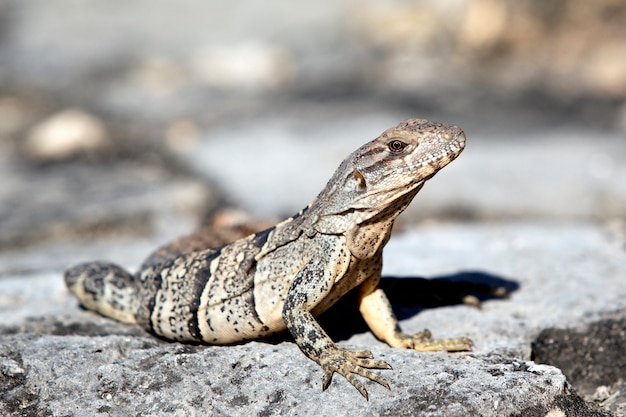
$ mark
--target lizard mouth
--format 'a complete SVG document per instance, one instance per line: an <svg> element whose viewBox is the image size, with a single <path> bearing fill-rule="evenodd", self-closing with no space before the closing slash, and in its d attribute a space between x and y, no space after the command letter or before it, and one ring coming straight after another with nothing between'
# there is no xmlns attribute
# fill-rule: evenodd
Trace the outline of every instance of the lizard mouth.
<svg viewBox="0 0 626 417"><path fill-rule="evenodd" d="M439 169L445 166L457 157L458 157L465 147L466 139L465 133L461 131L454 139L448 140L447 143L442 144L439 150L429 153L425 156L405 166L401 167L396 170L397 173L401 173L409 171L414 171L419 168L424 168L430 166Z"/></svg>

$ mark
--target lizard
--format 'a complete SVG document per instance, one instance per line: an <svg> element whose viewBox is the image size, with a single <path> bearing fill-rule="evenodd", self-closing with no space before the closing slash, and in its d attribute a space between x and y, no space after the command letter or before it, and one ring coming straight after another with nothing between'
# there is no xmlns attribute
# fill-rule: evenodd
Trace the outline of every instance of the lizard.
<svg viewBox="0 0 626 417"><path fill-rule="evenodd" d="M335 344L315 318L349 291L357 288L360 313L376 337L393 347L407 348L419 351L471 351L472 341L467 338L433 339L428 329L411 336L402 332L386 295L379 287L382 268L382 250L389 239L394 221L428 180L457 157L465 149L466 135L459 127L420 119L408 119L357 149L344 160L318 196L299 213L269 228L217 247L211 247L197 235L163 247L148 257L135 275L114 264L105 262L84 263L67 269L64 274L66 285L84 307L125 323L135 323L159 337L174 341L224 345L259 339L288 329L302 353L323 369L322 391L327 389L335 373L342 375L368 400L368 394L359 376L390 389L390 385L376 370L392 369L387 362L374 358L370 351L346 349Z"/></svg>

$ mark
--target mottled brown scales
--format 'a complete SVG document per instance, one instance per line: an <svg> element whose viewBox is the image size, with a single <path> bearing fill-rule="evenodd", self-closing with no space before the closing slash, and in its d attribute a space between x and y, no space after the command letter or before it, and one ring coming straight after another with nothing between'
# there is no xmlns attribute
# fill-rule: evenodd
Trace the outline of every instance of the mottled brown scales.
<svg viewBox="0 0 626 417"><path fill-rule="evenodd" d="M427 180L458 156L465 147L465 135L458 127L417 119L409 119L362 146L344 160L317 198L298 214L272 227L259 231L247 223L241 226L207 229L159 249L148 258L136 274L132 275L113 264L96 262L75 266L64 273L67 285L85 307L124 322L135 323L158 335L171 340L225 344L260 338L287 329L305 355L319 364L324 371L323 390L329 386L334 372L342 375L367 399L367 393L359 376L389 387L386 381L371 369L390 369L386 362L374 359L369 351L352 351L337 347L314 318L353 288L358 287L360 312L375 335L392 346L425 351L468 351L472 344L468 338L432 339L428 330L412 336L402 333L385 294L378 286L382 267L382 249L389 239L394 220L408 205ZM242 238L246 231L257 232Z"/></svg>

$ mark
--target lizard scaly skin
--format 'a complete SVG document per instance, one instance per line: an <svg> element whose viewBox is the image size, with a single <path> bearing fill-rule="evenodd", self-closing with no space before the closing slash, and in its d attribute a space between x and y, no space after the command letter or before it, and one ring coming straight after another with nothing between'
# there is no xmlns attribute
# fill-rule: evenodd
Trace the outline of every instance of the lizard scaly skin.
<svg viewBox="0 0 626 417"><path fill-rule="evenodd" d="M76 266L64 272L67 285L85 307L123 322L136 323L154 334L170 340L219 344L227 344L260 338L288 329L303 353L324 369L323 390L328 387L335 372L341 374L367 399L367 393L358 375L389 388L388 382L371 369L390 369L385 361L374 359L370 351L352 351L337 347L314 318L326 310L351 289L358 287L360 311L374 334L391 346L427 351L468 351L472 344L468 338L432 339L428 330L413 336L402 333L386 296L378 287L382 266L382 249L389 239L394 220L408 205L427 180L458 156L465 147L465 135L459 127L417 119L409 119L362 146L344 160L320 194L302 211L272 227L216 248L190 244L190 239L161 249L150 256L134 276L112 263L94 262Z"/></svg>

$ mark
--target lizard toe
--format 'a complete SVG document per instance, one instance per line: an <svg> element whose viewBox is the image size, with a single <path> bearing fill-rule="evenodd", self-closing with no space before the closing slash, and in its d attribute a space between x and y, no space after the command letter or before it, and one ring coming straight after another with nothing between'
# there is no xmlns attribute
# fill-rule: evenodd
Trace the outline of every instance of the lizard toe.
<svg viewBox="0 0 626 417"><path fill-rule="evenodd" d="M444 351L451 352L470 351L472 350L473 342L469 339L465 337L445 339L433 339L415 338L412 339L413 344L412 348L417 351L426 352Z"/></svg>
<svg viewBox="0 0 626 417"><path fill-rule="evenodd" d="M324 370L324 374L322 386L324 391L330 384L334 373L340 374L358 390L364 398L368 399L368 394L363 384L357 377L359 376L370 380L390 389L390 386L384 378L369 369L391 369L391 367L386 361L373 359L373 355L368 351L351 351L336 348L322 356L319 360L319 364Z"/></svg>

